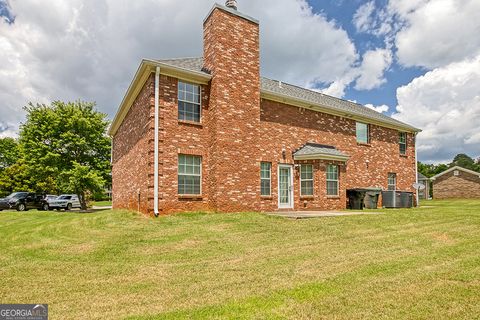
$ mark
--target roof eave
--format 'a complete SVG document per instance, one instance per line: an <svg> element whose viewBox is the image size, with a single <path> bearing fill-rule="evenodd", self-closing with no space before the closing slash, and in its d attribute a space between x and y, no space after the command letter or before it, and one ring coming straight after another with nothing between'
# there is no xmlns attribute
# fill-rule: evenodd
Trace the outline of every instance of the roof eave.
<svg viewBox="0 0 480 320"><path fill-rule="evenodd" d="M435 180L440 177L444 175L453 171L458 170L474 175L478 176L480 179L480 173L475 171L471 170L458 166L454 166L454 167L448 169L430 178L431 181Z"/></svg>
<svg viewBox="0 0 480 320"><path fill-rule="evenodd" d="M131 106L140 92L151 73L154 72L156 67L160 67L160 74L169 76L184 80L201 84L208 84L212 77L212 76L205 73L191 70L166 64L153 60L143 59L140 64L131 83L130 84L108 131L109 136L113 137L127 114Z"/></svg>
<svg viewBox="0 0 480 320"><path fill-rule="evenodd" d="M344 118L348 118L393 129L403 131L414 133L422 132L422 130L411 126L406 124L403 126L366 117L359 115L348 113L343 112L333 108L315 103L311 101L299 98L294 97L269 90L261 89L262 98L279 102L294 106L300 107L333 115L339 116Z"/></svg>
<svg viewBox="0 0 480 320"><path fill-rule="evenodd" d="M314 153L316 154L298 155L294 155L294 160L326 160L337 161L346 162L348 161L350 157L348 156L333 155L320 153Z"/></svg>

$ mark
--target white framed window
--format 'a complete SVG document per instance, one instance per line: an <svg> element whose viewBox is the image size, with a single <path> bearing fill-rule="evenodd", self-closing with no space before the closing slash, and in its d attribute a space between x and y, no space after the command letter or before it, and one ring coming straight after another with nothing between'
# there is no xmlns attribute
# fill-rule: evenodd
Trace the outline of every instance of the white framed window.
<svg viewBox="0 0 480 320"><path fill-rule="evenodd" d="M396 173L389 173L388 176L388 190L391 191L395 191L396 189L397 176Z"/></svg>
<svg viewBox="0 0 480 320"><path fill-rule="evenodd" d="M360 143L368 144L370 142L369 135L369 125L364 123L358 122L356 124L356 134L357 142Z"/></svg>
<svg viewBox="0 0 480 320"><path fill-rule="evenodd" d="M261 196L270 196L271 194L271 163L269 162L261 162Z"/></svg>
<svg viewBox="0 0 480 320"><path fill-rule="evenodd" d="M178 195L201 195L202 167L202 159L200 156L188 155L184 155L180 154L178 157Z"/></svg>
<svg viewBox="0 0 480 320"><path fill-rule="evenodd" d="M454 176L460 176L460 174L459 170L454 170Z"/></svg>
<svg viewBox="0 0 480 320"><path fill-rule="evenodd" d="M327 196L338 196L339 194L339 170L337 165L328 165L327 168L326 176L327 190Z"/></svg>
<svg viewBox="0 0 480 320"><path fill-rule="evenodd" d="M399 150L401 155L406 155L407 149L407 133L403 132L399 132Z"/></svg>
<svg viewBox="0 0 480 320"><path fill-rule="evenodd" d="M186 121L201 122L201 93L199 85L191 84L180 81L178 83L178 120Z"/></svg>
<svg viewBox="0 0 480 320"><path fill-rule="evenodd" d="M314 187L313 169L313 165L309 164L304 164L300 165L300 183L301 187L300 192L301 192L301 196L313 196L314 194L313 185Z"/></svg>

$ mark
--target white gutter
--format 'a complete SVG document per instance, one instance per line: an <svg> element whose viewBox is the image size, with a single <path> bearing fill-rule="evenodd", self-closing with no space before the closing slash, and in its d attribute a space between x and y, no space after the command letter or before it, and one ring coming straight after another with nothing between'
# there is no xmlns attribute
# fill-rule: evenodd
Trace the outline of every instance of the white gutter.
<svg viewBox="0 0 480 320"><path fill-rule="evenodd" d="M158 199L159 185L158 181L159 173L159 85L160 71L160 67L156 67L155 80L155 99L154 128L155 132L154 133L154 189L154 213L157 218L159 214Z"/></svg>
<svg viewBox="0 0 480 320"><path fill-rule="evenodd" d="M415 133L414 137L415 141L415 177L416 185L418 186L419 183L418 178L418 164L417 155L418 157L417 148L417 134L419 133ZM417 207L420 207L419 200L419 190L420 189L416 188L416 201Z"/></svg>

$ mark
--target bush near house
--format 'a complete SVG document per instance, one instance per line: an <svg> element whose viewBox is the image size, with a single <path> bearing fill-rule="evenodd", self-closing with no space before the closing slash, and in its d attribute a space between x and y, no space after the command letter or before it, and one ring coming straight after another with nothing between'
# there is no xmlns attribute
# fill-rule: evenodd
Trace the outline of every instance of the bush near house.
<svg viewBox="0 0 480 320"><path fill-rule="evenodd" d="M0 214L0 262L0 301L49 303L49 312L56 318L111 319L348 319L476 319L480 313L480 267L478 249L480 245L480 201L431 201L426 208L388 211L383 215L355 216L306 220L291 220L254 213L230 214L187 214L151 219L125 211L107 211L102 213L64 215L34 212L27 215L10 212Z"/></svg>

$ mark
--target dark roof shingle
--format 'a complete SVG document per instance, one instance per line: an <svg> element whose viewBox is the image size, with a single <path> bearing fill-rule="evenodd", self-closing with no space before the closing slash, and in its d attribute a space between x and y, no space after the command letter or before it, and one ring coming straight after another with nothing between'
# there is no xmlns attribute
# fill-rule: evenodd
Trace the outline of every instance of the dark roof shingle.
<svg viewBox="0 0 480 320"><path fill-rule="evenodd" d="M419 129L368 108L362 105L334 97L315 91L263 77L261 77L261 90L293 98L324 107L333 111L344 113L347 116L358 116L364 118L369 119L402 128L415 131L419 131ZM161 63L170 65L178 68L209 74L208 70L203 68L203 58L181 58L177 59L155 60Z"/></svg>

